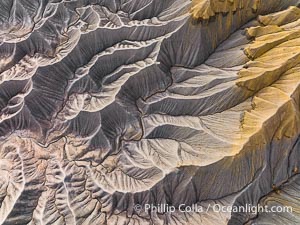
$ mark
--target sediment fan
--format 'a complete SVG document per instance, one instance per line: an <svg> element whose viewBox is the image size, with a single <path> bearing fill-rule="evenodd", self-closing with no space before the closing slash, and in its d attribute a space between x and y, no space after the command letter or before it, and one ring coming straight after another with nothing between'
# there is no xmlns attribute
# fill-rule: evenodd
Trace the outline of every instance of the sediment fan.
<svg viewBox="0 0 300 225"><path fill-rule="evenodd" d="M111 225L184 224L188 225L243 224L300 224L300 137L300 11L297 0L121 0L5 0L0 3L0 224L50 224L104 224ZM213 204L227 207L251 205L292 207L294 212L258 212L217 212L207 206ZM176 207L175 212L153 212L137 209L136 204L144 209L146 205L167 205ZM187 206L200 205L206 212L181 212L178 207L182 204Z"/></svg>

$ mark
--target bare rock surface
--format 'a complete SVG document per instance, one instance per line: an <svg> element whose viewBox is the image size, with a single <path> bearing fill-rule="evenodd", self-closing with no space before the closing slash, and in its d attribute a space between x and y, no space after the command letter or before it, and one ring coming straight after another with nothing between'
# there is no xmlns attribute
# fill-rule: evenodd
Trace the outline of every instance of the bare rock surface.
<svg viewBox="0 0 300 225"><path fill-rule="evenodd" d="M0 7L0 224L61 225L85 224L122 225L202 225L279 224L296 225L300 223L300 36L300 12L298 0L65 0L2 0ZM253 206L291 206L294 212L216 212L210 205L218 205L226 207ZM168 205L175 208L174 212L145 211L146 205ZM196 204L206 212L180 211L181 204L192 207Z"/></svg>

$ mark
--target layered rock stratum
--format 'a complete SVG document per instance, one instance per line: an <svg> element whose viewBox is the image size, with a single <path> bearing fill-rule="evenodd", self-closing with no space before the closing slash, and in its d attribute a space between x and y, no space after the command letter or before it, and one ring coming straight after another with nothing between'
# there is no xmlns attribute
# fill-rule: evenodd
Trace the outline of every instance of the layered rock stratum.
<svg viewBox="0 0 300 225"><path fill-rule="evenodd" d="M0 5L0 224L60 225L91 224L104 225L238 225L243 224L268 225L300 225L300 12L298 0L45 0L1 0ZM249 205L258 206L291 206L294 212L218 212L207 208L211 203L229 207ZM164 205L175 206L175 212L149 212L142 210L147 205ZM207 212L180 212L180 204L202 206Z"/></svg>

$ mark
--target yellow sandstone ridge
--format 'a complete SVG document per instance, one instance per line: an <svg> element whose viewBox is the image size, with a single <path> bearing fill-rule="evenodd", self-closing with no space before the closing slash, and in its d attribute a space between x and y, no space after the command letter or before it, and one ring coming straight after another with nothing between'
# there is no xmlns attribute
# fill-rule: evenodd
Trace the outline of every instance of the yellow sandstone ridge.
<svg viewBox="0 0 300 225"><path fill-rule="evenodd" d="M218 13L227 13L234 12L245 7L250 5L251 6L253 11L257 11L258 8L261 0L210 0L193 0L192 7L190 11L191 14L194 19L202 19L206 20Z"/></svg>
<svg viewBox="0 0 300 225"><path fill-rule="evenodd" d="M248 38L258 37L279 32L284 30L283 28L279 27L276 25L270 25L263 27L259 26L255 27L251 27L246 30L246 34Z"/></svg>
<svg viewBox="0 0 300 225"><path fill-rule="evenodd" d="M287 9L288 10L280 11L280 12L258 17L258 21L262 24L266 26L267 25L274 25L281 26L295 21L299 19L300 17L300 10L298 7L292 6Z"/></svg>
<svg viewBox="0 0 300 225"><path fill-rule="evenodd" d="M246 36L254 38L254 41L247 46L244 50L244 52L251 61L247 63L243 69L239 73L240 78L237 80L237 85L251 91L256 92L270 85L280 78L280 76L300 63L300 23L298 23L300 16L300 10L295 7L290 7L290 8L282 12L272 14L265 16L259 18L259 22L263 25L246 29Z"/></svg>
<svg viewBox="0 0 300 225"><path fill-rule="evenodd" d="M291 138L299 135L300 129L300 114L299 110L300 98L300 25L299 21L300 17L300 10L294 6L284 11L259 18L261 26L253 27L246 29L246 35L255 40L245 48L244 52L250 60L243 69L239 71L239 78L236 84L240 87L253 92L252 105L252 109L245 112L241 123L242 135L244 139L248 137L249 141L247 145L250 147L264 139L267 144L270 138L267 129L276 126L276 131L273 137L279 140L283 138Z"/></svg>

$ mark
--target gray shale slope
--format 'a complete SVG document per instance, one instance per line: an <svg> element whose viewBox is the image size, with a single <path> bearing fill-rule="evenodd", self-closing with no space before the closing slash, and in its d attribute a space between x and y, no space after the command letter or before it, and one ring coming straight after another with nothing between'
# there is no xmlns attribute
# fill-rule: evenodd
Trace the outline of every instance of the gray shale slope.
<svg viewBox="0 0 300 225"><path fill-rule="evenodd" d="M21 225L73 225L77 224L94 225L251 225L300 225L300 11L297 0L61 0L0 0L0 225ZM293 212L233 212L212 210L211 205L234 207L249 205L293 207ZM146 205L168 205L175 208L175 212L146 211ZM189 206L201 206L206 212L190 211L183 212L178 208L182 204Z"/></svg>

